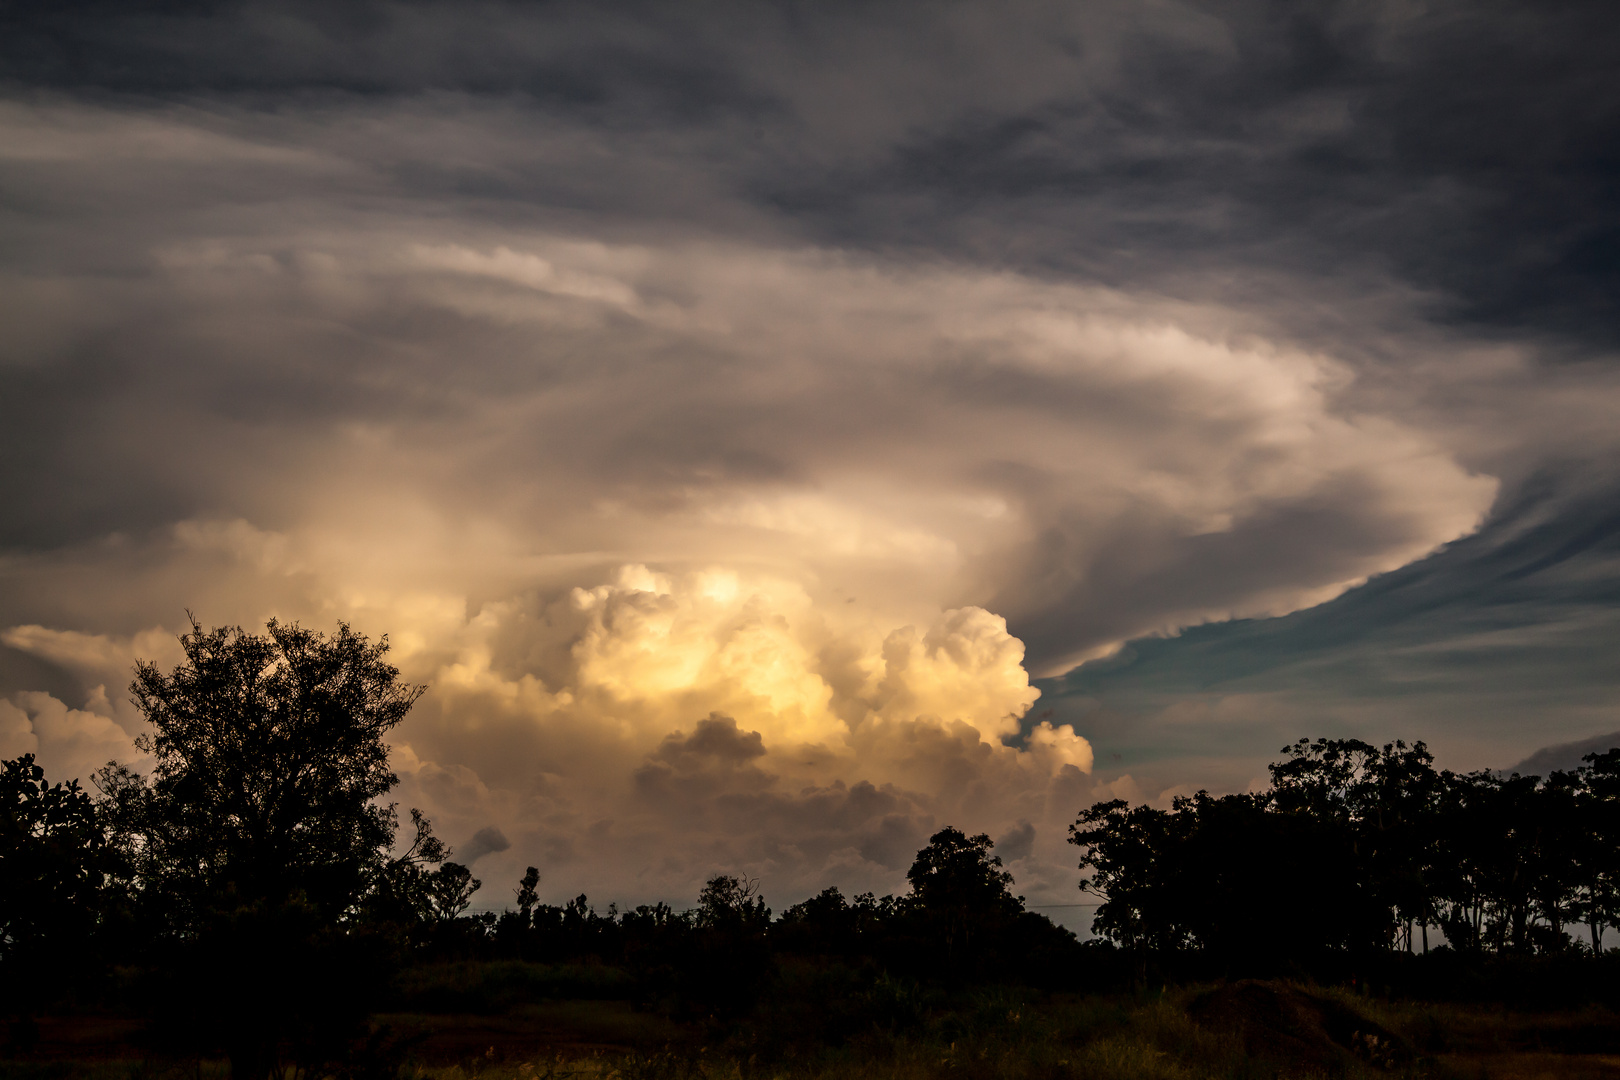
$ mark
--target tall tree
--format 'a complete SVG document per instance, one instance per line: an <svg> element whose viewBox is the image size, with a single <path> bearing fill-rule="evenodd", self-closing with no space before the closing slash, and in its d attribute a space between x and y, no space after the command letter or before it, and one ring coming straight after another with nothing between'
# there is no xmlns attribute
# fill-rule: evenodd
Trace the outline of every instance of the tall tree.
<svg viewBox="0 0 1620 1080"><path fill-rule="evenodd" d="M291 1062L317 1066L361 1024L388 960L378 938L349 931L362 910L439 911L455 907L470 880L439 879L422 868L449 855L416 812L417 842L401 859L390 858L397 826L393 808L379 801L396 783L383 737L403 719L424 689L401 682L396 668L386 663L387 638L374 643L341 622L332 636L271 620L262 636L234 627L205 631L195 622L181 640L185 661L168 673L147 662L138 662L130 693L152 727L137 745L156 760L150 779L113 765L98 775L105 816L120 850L130 858L148 919L166 946L157 956L173 975L165 1012L185 1019L201 1041L222 1047L231 1059L233 1076L256 1080Z"/></svg>
<svg viewBox="0 0 1620 1080"><path fill-rule="evenodd" d="M1023 912L1023 898L1012 895L1013 875L1004 870L1001 858L992 854L994 843L986 833L969 837L957 828L947 826L931 836L928 845L919 850L907 876L913 890L913 902L923 915L935 924L949 959L955 960L959 951L972 947L975 936L997 933L1002 924Z"/></svg>
<svg viewBox="0 0 1620 1080"><path fill-rule="evenodd" d="M1579 772L1552 771L1529 799L1526 844L1527 867L1533 915L1540 918L1529 930L1532 946L1539 952L1558 952L1572 946L1565 928L1580 916L1582 811L1588 807Z"/></svg>
<svg viewBox="0 0 1620 1080"><path fill-rule="evenodd" d="M1584 826L1576 839L1577 861L1581 883L1580 907L1589 928L1591 948L1595 955L1602 951L1603 929L1620 923L1620 747L1601 754L1590 754L1583 758L1585 764L1580 771L1584 793L1581 817Z"/></svg>
<svg viewBox="0 0 1620 1080"><path fill-rule="evenodd" d="M1410 747L1399 741L1379 747L1361 741L1320 739L1302 740L1282 749L1290 758L1271 765L1273 806L1278 811L1306 816L1324 827L1331 822L1347 833L1369 897L1388 911L1387 932L1393 942L1397 926L1402 927L1401 944L1409 949L1413 921L1426 928L1434 917L1428 891L1437 842L1436 819L1441 779L1432 767L1433 757L1421 741Z"/></svg>
<svg viewBox="0 0 1620 1080"><path fill-rule="evenodd" d="M1358 845L1364 846L1376 894L1404 925L1403 948L1413 948L1411 929L1414 922L1421 927L1423 950L1428 951L1428 929L1436 919L1434 896L1438 862L1439 824L1438 813L1443 781L1433 767L1433 756L1421 740L1410 747L1400 741L1384 745L1380 753L1367 764L1360 787L1357 829Z"/></svg>
<svg viewBox="0 0 1620 1080"><path fill-rule="evenodd" d="M130 693L153 728L137 745L156 759L150 785L119 769L102 773L101 782L120 827L139 836L130 849L139 855L142 880L161 889L180 917L194 919L212 907L284 902L298 894L330 920L353 907L386 861L396 831L392 809L376 801L396 784L383 736L403 719L425 688L402 683L397 669L385 662L387 638L374 643L341 622L333 637L271 619L263 636L232 627L205 632L196 622L181 639L186 661L168 673L145 661L137 664Z"/></svg>
<svg viewBox="0 0 1620 1080"><path fill-rule="evenodd" d="M1080 870L1089 872L1078 887L1102 899L1093 919L1093 931L1136 953L1140 964L1144 952L1172 952L1186 945L1189 929L1181 913L1181 851L1192 818L1145 806L1131 807L1124 799L1099 802L1081 813L1070 829L1069 842L1081 848Z"/></svg>

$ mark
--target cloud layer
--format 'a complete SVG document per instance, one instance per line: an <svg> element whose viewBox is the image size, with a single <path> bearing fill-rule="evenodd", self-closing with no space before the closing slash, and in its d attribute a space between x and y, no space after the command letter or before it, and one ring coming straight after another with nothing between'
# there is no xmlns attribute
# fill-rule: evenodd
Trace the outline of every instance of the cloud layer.
<svg viewBox="0 0 1620 1080"><path fill-rule="evenodd" d="M0 752L38 751L54 775L129 756L140 722L120 692L136 655L172 664L185 608L207 625L284 618L390 634L406 676L434 687L396 740L404 788L492 882L536 861L558 889L687 901L708 872L746 869L783 902L826 883L892 889L927 831L947 822L1000 836L1024 890L1054 904L1072 899L1062 826L1089 797L1247 783L1278 733L1321 720L1376 737L1423 734L1470 746L1469 695L1429 667L1491 622L1520 653L1582 597L1608 597L1615 332L1612 23L1573 8L1526 13L1458 4L887 5L835 11L752 4L694 14L658 6L376 4L340 18L313 4L84 13L24 6L0 35L0 507ZM1614 678L1577 663L1581 692L1537 699L1529 668L1495 665L1570 738L1615 727L1598 706ZM1615 642L1604 602L1585 601L1593 641ZM1507 721L1491 721L1490 752L1521 757Z"/></svg>

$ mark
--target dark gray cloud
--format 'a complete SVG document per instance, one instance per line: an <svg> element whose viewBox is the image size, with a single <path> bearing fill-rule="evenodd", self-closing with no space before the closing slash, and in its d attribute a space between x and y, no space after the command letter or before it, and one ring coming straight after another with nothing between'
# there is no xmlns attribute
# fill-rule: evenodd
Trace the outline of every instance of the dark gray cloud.
<svg viewBox="0 0 1620 1080"><path fill-rule="evenodd" d="M1494 768L1506 761L1564 762L1585 732L1611 730L1617 717L1620 626L1620 488L1600 485L1574 466L1537 474L1506 494L1484 528L1413 564L1378 577L1328 603L1283 617L1192 626L1174 637L1135 640L1114 657L1083 665L1063 678L1044 682L1043 704L1093 740L1100 761L1139 773L1157 759L1218 752L1254 761L1306 735L1354 736L1376 741L1426 739L1447 768ZM1175 716L1175 703L1232 701L1229 712Z"/></svg>
<svg viewBox="0 0 1620 1080"><path fill-rule="evenodd" d="M1620 746L1620 732L1613 732L1608 734L1541 748L1519 763L1504 771L1510 774L1545 777L1556 771L1572 772L1588 764L1584 759L1593 754L1603 754Z"/></svg>
<svg viewBox="0 0 1620 1080"><path fill-rule="evenodd" d="M480 858L489 854L507 851L511 848L511 843L500 829L494 826L485 826L472 835L469 841L455 850L454 855L462 865L470 866Z"/></svg>
<svg viewBox="0 0 1620 1080"><path fill-rule="evenodd" d="M745 4L691 10L660 5L371 3L334 12L318 4L21 4L8 7L0 63L14 86L143 101L232 101L267 111L433 94L479 95L596 132L599 146L636 142L642 159L701 153L727 189L791 233L861 247L901 245L1121 283L1177 281L1217 268L1400 280L1425 293L1435 316L1612 346L1620 323L1615 276L1620 265L1620 91L1607 73L1620 33L1603 4L1226 2L1167 5L1018 3L997 9L900 3L851 7ZM405 185L480 202L527 202L544 192L583 209L606 196L615 211L657 212L660 195L651 189L627 207L628 176L602 186L559 180L553 154L516 169L453 156L401 165Z"/></svg>
<svg viewBox="0 0 1620 1080"><path fill-rule="evenodd" d="M1035 837L1035 829L1032 823L1025 821L1019 821L1015 828L995 841L995 851L1005 862L1026 858L1032 853Z"/></svg>

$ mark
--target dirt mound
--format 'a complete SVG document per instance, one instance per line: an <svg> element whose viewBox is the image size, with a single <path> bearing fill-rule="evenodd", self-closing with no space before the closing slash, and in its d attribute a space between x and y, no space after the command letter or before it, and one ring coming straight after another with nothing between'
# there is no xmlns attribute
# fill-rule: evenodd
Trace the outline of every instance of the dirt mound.
<svg viewBox="0 0 1620 1080"><path fill-rule="evenodd" d="M1344 1063L1347 1056L1388 1070L1411 1061L1411 1052L1403 1040L1339 1002L1285 983L1244 980L1204 994L1189 1007L1194 1020L1205 1027L1238 1033L1250 1056L1282 1060L1326 1071Z"/></svg>

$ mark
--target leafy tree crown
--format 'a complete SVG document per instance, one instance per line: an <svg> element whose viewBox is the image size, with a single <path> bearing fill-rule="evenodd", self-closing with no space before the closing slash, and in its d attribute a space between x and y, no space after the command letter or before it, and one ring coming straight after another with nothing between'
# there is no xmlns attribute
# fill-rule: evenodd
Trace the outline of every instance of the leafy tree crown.
<svg viewBox="0 0 1620 1080"><path fill-rule="evenodd" d="M208 904L229 896L242 903L282 900L299 892L331 915L351 906L385 861L396 831L392 808L375 802L396 784L383 736L402 720L426 688L403 683L396 668L386 663L387 637L373 642L341 622L332 636L271 620L262 636L232 626L205 632L197 623L180 639L186 660L169 673L144 660L137 664L130 694L153 728L137 745L156 759L150 787L125 770L105 770L101 783L123 825L140 836L130 847L143 857L145 876L174 890L177 900Z"/></svg>

